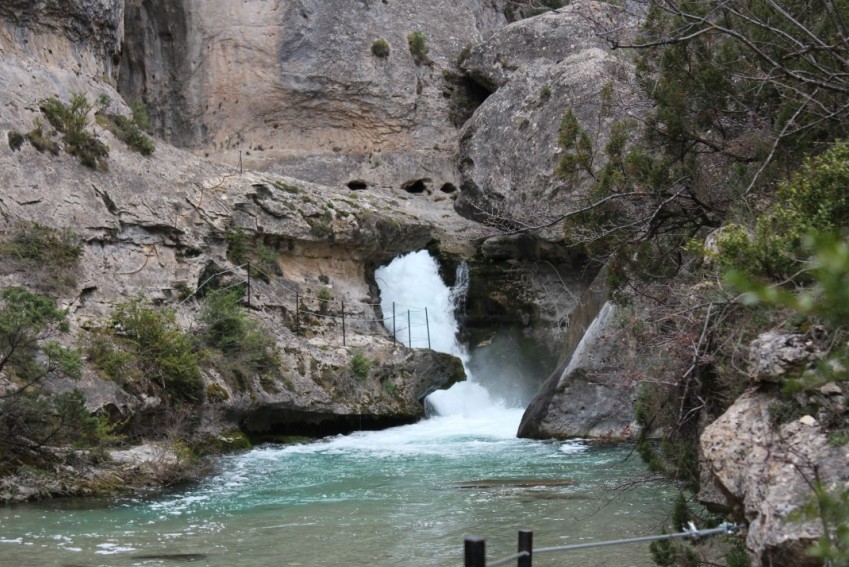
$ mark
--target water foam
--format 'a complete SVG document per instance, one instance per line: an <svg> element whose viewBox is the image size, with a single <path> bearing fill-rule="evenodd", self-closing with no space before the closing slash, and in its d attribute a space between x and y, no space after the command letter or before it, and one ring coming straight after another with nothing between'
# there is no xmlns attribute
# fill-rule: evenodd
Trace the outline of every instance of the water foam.
<svg viewBox="0 0 849 567"><path fill-rule="evenodd" d="M463 264L458 267L455 287L449 289L440 277L436 261L425 251L419 251L396 258L387 266L379 268L375 273L381 292L381 306L385 315L391 316L394 307L396 315L395 331L397 340L403 342L405 330L398 332L397 319L399 309L410 309L412 326L416 326L417 319L412 319L413 309L417 313L422 313L427 309L431 349L455 355L462 360L469 380L454 385L449 389L435 392L428 396L426 403L429 415L474 417L485 418L490 422L490 429L502 430L506 427L514 427L510 435L514 437L518 424L515 410L505 407L503 400L494 396L472 376L468 366L469 358L467 351L457 340L459 326L455 316L455 310L463 306L469 283L469 268ZM391 320L386 327L393 331Z"/></svg>

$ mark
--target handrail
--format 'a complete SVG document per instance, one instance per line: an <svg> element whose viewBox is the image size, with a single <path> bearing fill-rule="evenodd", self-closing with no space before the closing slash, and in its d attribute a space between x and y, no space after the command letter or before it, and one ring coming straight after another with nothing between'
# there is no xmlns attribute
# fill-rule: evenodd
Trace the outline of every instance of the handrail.
<svg viewBox="0 0 849 567"><path fill-rule="evenodd" d="M478 537L466 537L465 542L465 567L496 567L517 560L518 567L530 567L533 554L542 554L562 552L616 545L666 540L678 538L697 539L708 536L721 534L726 535L734 535L744 526L737 524L726 522L715 528L700 530L690 521L688 527L678 533L628 538L551 547L532 549L532 531L522 529L519 533L519 552L486 564L485 554L485 539Z"/></svg>
<svg viewBox="0 0 849 567"><path fill-rule="evenodd" d="M339 320L342 324L342 344L346 346L346 322L373 323L379 323L385 328L389 321L393 321L393 328L396 317L396 304L393 303L393 315L380 318L367 318L363 316L355 316L345 312L346 305L344 300L303 295L299 291L279 282L275 285L294 297L296 303L294 307L296 332L300 330L301 320L301 314L324 319ZM250 308L250 299L252 292L252 279L250 275L254 272L260 274L271 280L271 276L256 266L250 263L245 263L231 268L225 269L210 275L190 294L181 300L177 305L182 305L195 296L206 286L220 276L231 273L235 274L238 270L247 269L247 277L222 289L226 290L247 284L247 303ZM411 313L425 313L425 323L410 324L393 332L386 331L392 336L393 342L398 342L398 332L408 330L407 346L413 349L413 342L422 342L426 340L430 349L430 342L428 307L414 307L407 306L406 314L409 322ZM341 315L325 312L330 310L325 307L321 307L321 311L316 312L301 305L306 301L315 301L324 306L332 303L341 304ZM412 337L409 330L421 327L427 327L427 338ZM380 303L360 303L359 306L370 307L380 306ZM399 317L405 312L401 311Z"/></svg>

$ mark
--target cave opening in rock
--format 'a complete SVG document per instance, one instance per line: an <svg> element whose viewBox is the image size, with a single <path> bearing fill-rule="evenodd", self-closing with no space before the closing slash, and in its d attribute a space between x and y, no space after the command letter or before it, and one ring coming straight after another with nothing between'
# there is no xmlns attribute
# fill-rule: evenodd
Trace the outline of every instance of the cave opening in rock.
<svg viewBox="0 0 849 567"><path fill-rule="evenodd" d="M368 189L368 184L366 181L357 179L357 180L348 181L347 186L351 191L359 191Z"/></svg>
<svg viewBox="0 0 849 567"><path fill-rule="evenodd" d="M404 182L401 186L402 189L411 194L421 194L425 192L430 193L430 191L427 185L432 180L428 178L421 178Z"/></svg>
<svg viewBox="0 0 849 567"><path fill-rule="evenodd" d="M441 193L451 194L456 192L457 188L454 184L450 183L444 183L440 188Z"/></svg>

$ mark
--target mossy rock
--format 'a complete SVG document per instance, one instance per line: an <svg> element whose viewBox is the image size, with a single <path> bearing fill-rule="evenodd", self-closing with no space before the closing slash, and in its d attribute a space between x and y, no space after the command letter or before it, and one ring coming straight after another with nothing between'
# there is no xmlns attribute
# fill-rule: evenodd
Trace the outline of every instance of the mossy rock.
<svg viewBox="0 0 849 567"><path fill-rule="evenodd" d="M208 435L195 444L193 448L194 452L199 456L223 454L249 450L253 446L250 440L241 429L235 428L215 435Z"/></svg>

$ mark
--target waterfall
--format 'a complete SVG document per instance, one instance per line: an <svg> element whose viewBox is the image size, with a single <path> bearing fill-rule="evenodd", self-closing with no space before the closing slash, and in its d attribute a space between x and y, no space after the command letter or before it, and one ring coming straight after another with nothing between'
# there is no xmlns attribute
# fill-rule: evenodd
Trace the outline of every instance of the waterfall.
<svg viewBox="0 0 849 567"><path fill-rule="evenodd" d="M465 261L461 261L456 268L455 277L455 283L450 292L450 296L454 309L454 313L465 312L466 299L468 294L470 281L470 273L468 265Z"/></svg>
<svg viewBox="0 0 849 567"><path fill-rule="evenodd" d="M450 290L439 276L437 262L425 251L419 251L396 258L388 265L376 270L375 277L381 291L381 304L388 331L395 332L396 340L406 345L412 343L413 347L427 347L426 338L422 340L422 329L429 327L431 349L455 355L462 360L468 377L467 381L456 384L447 390L440 390L427 397L426 405L429 415L450 416L480 416L490 414L496 419L504 419L503 411L510 412L510 420L515 419L514 410L506 410L502 402L494 398L469 370L468 364L469 360L468 351L456 340L459 328L454 311L464 305L469 283L469 269L464 262L458 266L455 286Z"/></svg>

